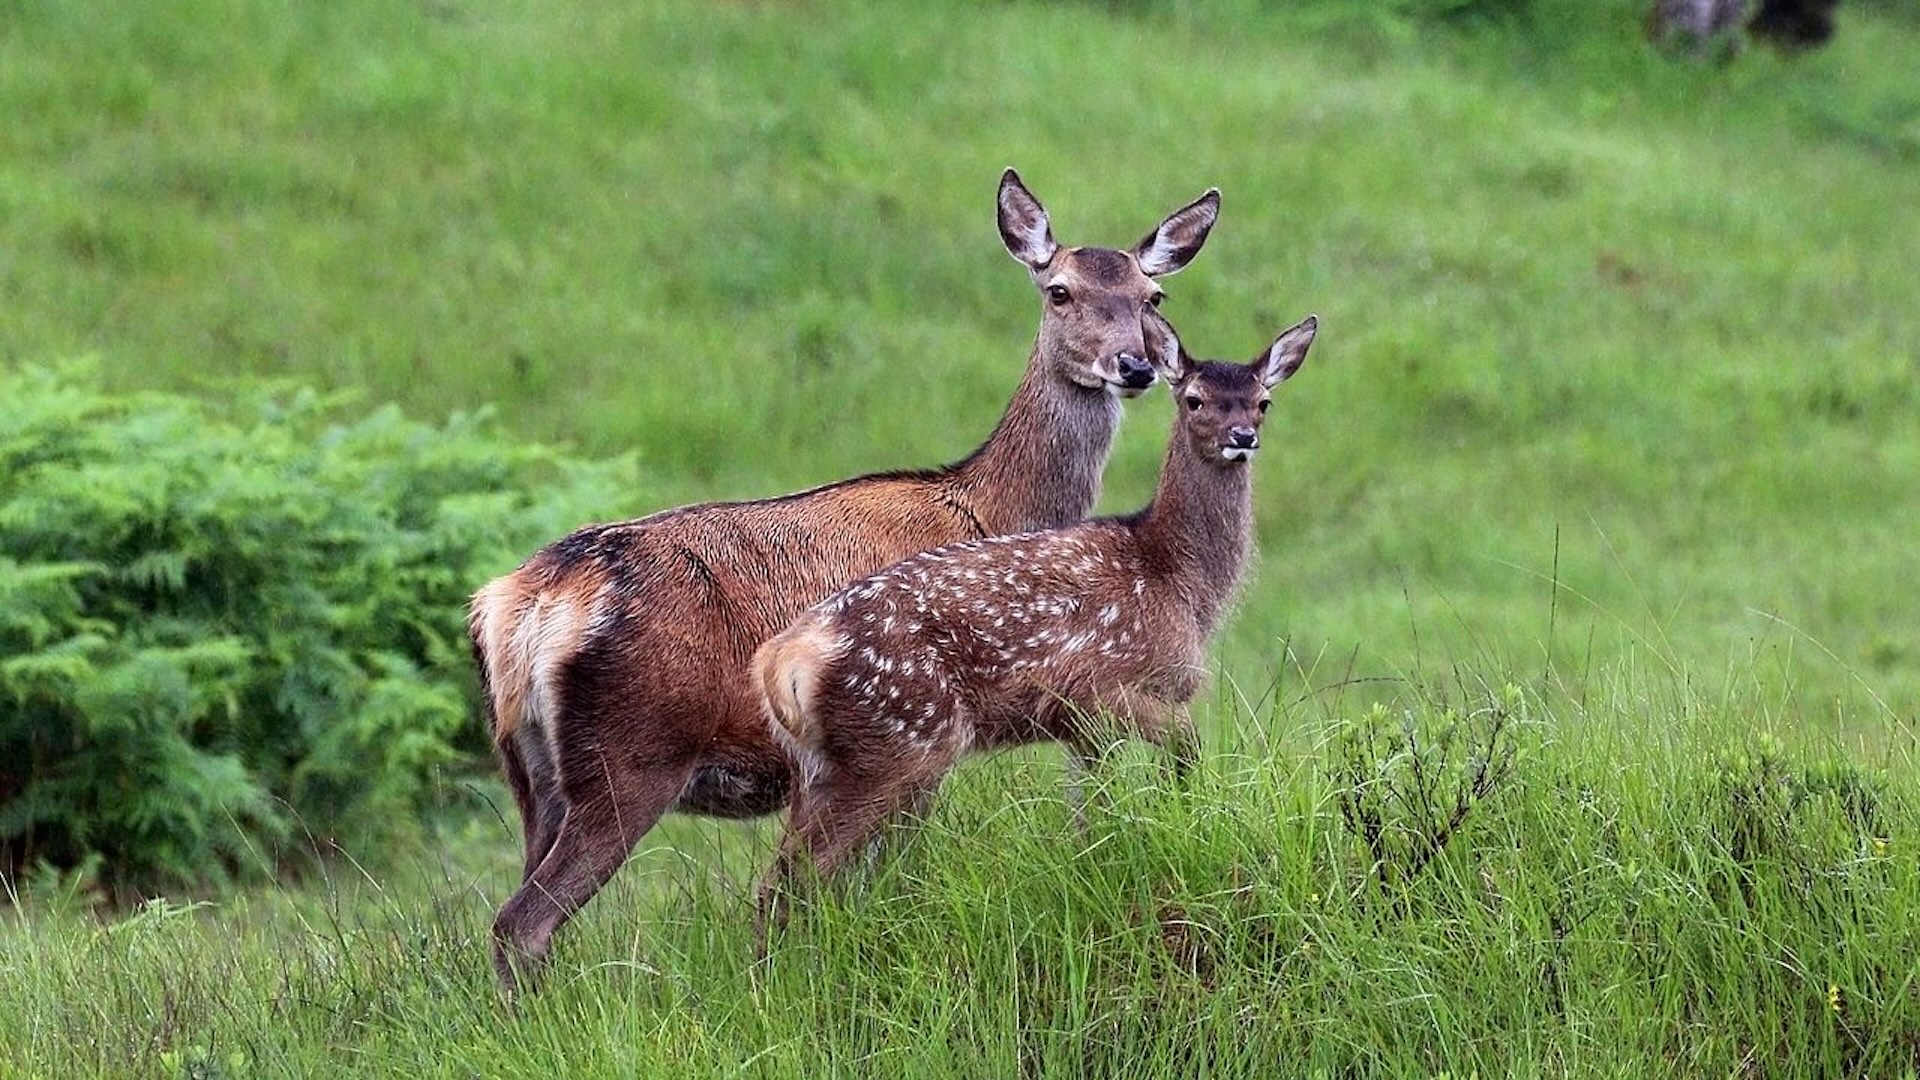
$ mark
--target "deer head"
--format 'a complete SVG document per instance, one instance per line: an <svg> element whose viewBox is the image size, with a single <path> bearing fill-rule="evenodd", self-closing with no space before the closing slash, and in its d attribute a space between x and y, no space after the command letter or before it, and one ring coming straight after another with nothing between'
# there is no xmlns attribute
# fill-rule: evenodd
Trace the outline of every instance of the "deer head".
<svg viewBox="0 0 1920 1080"><path fill-rule="evenodd" d="M1198 253L1218 215L1219 193L1214 189L1172 214L1129 250L1094 247L1061 248L1052 236L1047 212L1011 167L1004 172L998 194L998 226L1009 253L1027 267L1044 303L1035 353L1051 365L1054 373L1074 386L1124 397L1135 397L1153 384L1156 372L1146 356L1139 312L1157 305L1164 294L1154 279L1180 271Z"/></svg>
<svg viewBox="0 0 1920 1080"><path fill-rule="evenodd" d="M1270 405L1271 390L1299 370L1317 331L1317 319L1313 315L1285 331L1264 351L1247 364L1194 360L1185 351L1169 323L1154 310L1142 314L1142 328L1151 361L1169 383L1177 401L1182 430L1197 458L1226 468L1250 460L1259 446L1259 430Z"/></svg>

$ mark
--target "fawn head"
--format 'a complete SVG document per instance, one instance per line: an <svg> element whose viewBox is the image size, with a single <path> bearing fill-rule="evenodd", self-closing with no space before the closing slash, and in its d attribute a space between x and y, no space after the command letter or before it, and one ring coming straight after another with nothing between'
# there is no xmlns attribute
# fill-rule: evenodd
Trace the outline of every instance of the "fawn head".
<svg viewBox="0 0 1920 1080"><path fill-rule="evenodd" d="M1318 328L1314 315L1282 333L1267 349L1247 364L1192 359L1185 351L1173 329L1157 311L1149 310L1142 315L1142 328L1152 362L1166 378L1175 396L1181 427L1198 458L1225 467L1249 461L1259 446L1259 430L1269 408L1272 389L1295 373L1303 362Z"/></svg>
<svg viewBox="0 0 1920 1080"><path fill-rule="evenodd" d="M998 194L998 225L1009 254L1026 266L1044 301L1036 351L1053 365L1055 373L1077 387L1134 398L1153 384L1156 371L1147 358L1139 312L1158 304L1164 294L1154 279L1179 271L1198 253L1218 215L1219 195L1214 189L1169 216L1130 250L1095 247L1062 248L1053 238L1046 210L1010 167L1003 175Z"/></svg>

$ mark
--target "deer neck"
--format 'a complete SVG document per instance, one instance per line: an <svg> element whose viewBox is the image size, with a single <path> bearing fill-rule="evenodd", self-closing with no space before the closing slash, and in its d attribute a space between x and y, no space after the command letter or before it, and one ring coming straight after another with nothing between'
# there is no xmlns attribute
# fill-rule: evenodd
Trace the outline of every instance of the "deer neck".
<svg viewBox="0 0 1920 1080"><path fill-rule="evenodd" d="M1250 469L1246 463L1224 467L1201 460L1184 433L1177 427L1166 456L1155 496L1136 526L1146 564L1170 580L1194 610L1203 632L1210 632L1230 599L1250 555L1252 519Z"/></svg>
<svg viewBox="0 0 1920 1080"><path fill-rule="evenodd" d="M988 441L953 471L954 495L963 501L987 536L1064 526L1085 520L1097 500L1103 471L1121 415L1120 403L1113 395L1071 385L1048 370L1050 366L1036 349L1020 385Z"/></svg>

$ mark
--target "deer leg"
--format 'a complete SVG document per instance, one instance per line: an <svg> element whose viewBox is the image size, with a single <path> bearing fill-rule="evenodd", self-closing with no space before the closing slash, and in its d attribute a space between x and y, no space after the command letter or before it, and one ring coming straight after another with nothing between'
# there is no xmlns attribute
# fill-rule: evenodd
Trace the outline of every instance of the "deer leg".
<svg viewBox="0 0 1920 1080"><path fill-rule="evenodd" d="M1168 771L1175 786L1183 786L1198 760L1199 742L1189 710L1184 702L1175 703L1154 695L1130 689L1122 689L1104 702L1103 706L1126 728L1160 749L1167 757Z"/></svg>
<svg viewBox="0 0 1920 1080"><path fill-rule="evenodd" d="M895 856L910 844L919 833L931 811L938 785L937 779L932 782L915 785L903 800L901 808L894 814L886 827L871 835L864 847L864 871L869 874L876 872L884 861Z"/></svg>
<svg viewBox="0 0 1920 1080"><path fill-rule="evenodd" d="M1065 767L1066 773L1065 795L1075 828L1083 834L1088 829L1087 808L1087 786L1112 746L1104 740L1081 737L1067 742Z"/></svg>
<svg viewBox="0 0 1920 1080"><path fill-rule="evenodd" d="M523 819L524 849L522 883L528 881L551 849L567 809L553 757L542 729L523 726L515 731L508 742L500 746L501 755Z"/></svg>
<svg viewBox="0 0 1920 1080"><path fill-rule="evenodd" d="M510 995L537 977L549 951L552 935L600 890L625 861L641 837L654 826L684 788L693 768L691 762L624 769L566 800L564 812L547 853L497 915L493 928L495 969L503 987Z"/></svg>
<svg viewBox="0 0 1920 1080"><path fill-rule="evenodd" d="M538 806L528 771L515 739L511 737L506 741L496 742L495 749L522 821L524 849L523 858L523 883L539 861L535 854Z"/></svg>
<svg viewBox="0 0 1920 1080"><path fill-rule="evenodd" d="M791 903L798 888L797 867L804 856L796 822L804 812L801 806L801 799L807 797L805 792L797 794L790 808L787 823L773 860L761 877L758 888L754 933L757 956L763 960L767 956L770 933L784 930L789 920Z"/></svg>
<svg viewBox="0 0 1920 1080"><path fill-rule="evenodd" d="M1169 774L1175 787L1184 788L1198 761L1200 753L1200 742L1188 708L1184 703L1162 706L1166 711L1160 735L1156 742L1166 755Z"/></svg>
<svg viewBox="0 0 1920 1080"><path fill-rule="evenodd" d="M941 770L931 770L931 777L921 772L859 785L829 780L815 790L801 793L793 802L786 829L773 863L761 878L755 939L760 956L765 957L769 932L785 928L792 903L835 874L856 853L886 839L881 830L929 807Z"/></svg>
<svg viewBox="0 0 1920 1080"><path fill-rule="evenodd" d="M770 934L785 927L789 919L789 896L791 889L792 866L787 840L784 835L772 862L760 877L756 892L756 911L753 926L756 957L763 960L767 957Z"/></svg>
<svg viewBox="0 0 1920 1080"><path fill-rule="evenodd" d="M1143 702L1153 703L1129 690L1120 689L1093 702L1092 707L1083 712L1075 711L1066 746L1066 783L1065 794L1076 829L1084 833L1088 826L1087 811L1089 790L1093 775L1109 755L1130 735L1151 739L1151 720L1144 728L1139 716Z"/></svg>
<svg viewBox="0 0 1920 1080"><path fill-rule="evenodd" d="M886 783L884 787L838 798L829 797L819 812L809 818L799 835L817 877L824 880L839 872L847 862L874 842L887 840L886 830L899 826L916 810L930 804L934 786L915 773Z"/></svg>

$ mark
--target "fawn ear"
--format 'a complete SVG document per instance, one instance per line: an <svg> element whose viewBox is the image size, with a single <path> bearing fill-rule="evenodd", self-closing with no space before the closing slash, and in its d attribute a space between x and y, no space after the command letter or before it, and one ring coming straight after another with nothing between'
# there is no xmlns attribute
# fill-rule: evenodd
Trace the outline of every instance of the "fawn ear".
<svg viewBox="0 0 1920 1080"><path fill-rule="evenodd" d="M1155 308L1142 309L1142 331L1148 360L1171 385L1190 376L1193 366L1172 326Z"/></svg>
<svg viewBox="0 0 1920 1080"><path fill-rule="evenodd" d="M1036 197L1026 188L1015 170L1010 167L1003 172L998 193L998 226L1006 248L1014 258L1034 270L1042 269L1050 263L1059 248L1051 234L1047 212Z"/></svg>
<svg viewBox="0 0 1920 1080"><path fill-rule="evenodd" d="M1265 353L1255 359L1249 366L1255 370L1263 384L1270 388L1292 376L1302 364L1317 331L1317 317L1311 316L1281 334Z"/></svg>
<svg viewBox="0 0 1920 1080"><path fill-rule="evenodd" d="M1217 189L1209 189L1205 194L1170 215L1150 233L1135 245L1132 252L1145 274L1156 277L1172 274L1183 268L1198 254L1219 214L1220 196Z"/></svg>

